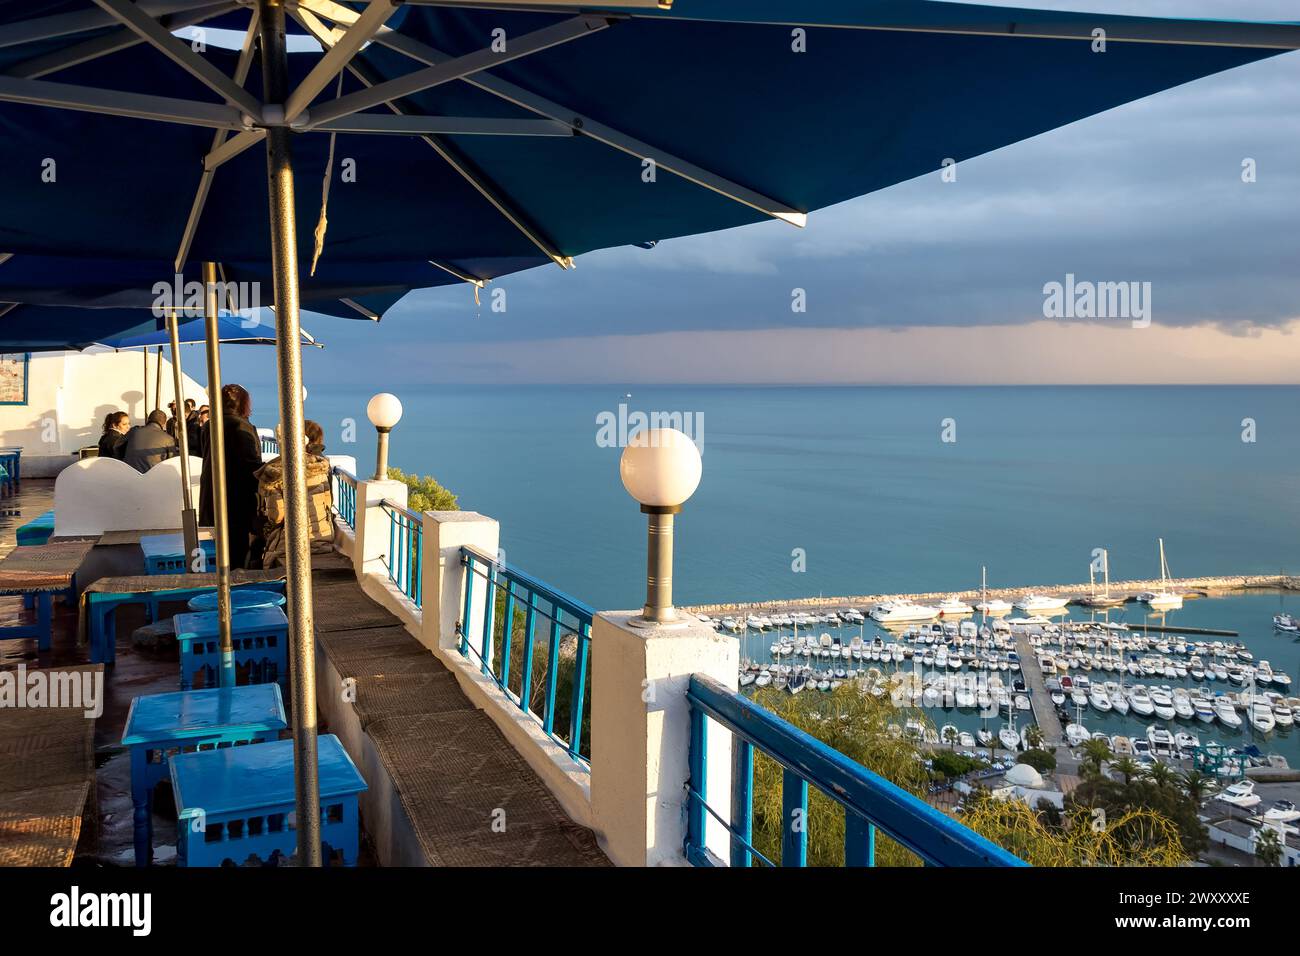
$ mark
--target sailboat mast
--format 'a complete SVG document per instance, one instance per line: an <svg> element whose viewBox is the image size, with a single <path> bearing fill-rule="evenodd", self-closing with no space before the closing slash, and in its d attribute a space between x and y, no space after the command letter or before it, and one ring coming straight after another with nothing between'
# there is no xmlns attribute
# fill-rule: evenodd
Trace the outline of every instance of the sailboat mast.
<svg viewBox="0 0 1300 956"><path fill-rule="evenodd" d="M1103 549L1102 553L1103 561L1104 589L1104 597L1109 599L1109 572L1108 549Z"/></svg>

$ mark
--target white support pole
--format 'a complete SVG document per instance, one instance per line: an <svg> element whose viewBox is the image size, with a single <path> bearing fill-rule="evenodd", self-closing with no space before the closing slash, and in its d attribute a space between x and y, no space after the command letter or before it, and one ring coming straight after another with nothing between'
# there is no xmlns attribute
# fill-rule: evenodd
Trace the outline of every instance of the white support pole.
<svg viewBox="0 0 1300 956"><path fill-rule="evenodd" d="M591 652L592 709L591 722L591 801L594 827L608 856L618 866L684 865L691 712L685 694L691 673L706 675L735 690L738 682L739 642L687 616L679 626L636 628L629 623L640 611L600 612L593 621ZM724 820L730 819L731 734L710 721L707 732L708 780L692 782ZM705 843L720 860L729 859L727 831L710 817Z"/></svg>

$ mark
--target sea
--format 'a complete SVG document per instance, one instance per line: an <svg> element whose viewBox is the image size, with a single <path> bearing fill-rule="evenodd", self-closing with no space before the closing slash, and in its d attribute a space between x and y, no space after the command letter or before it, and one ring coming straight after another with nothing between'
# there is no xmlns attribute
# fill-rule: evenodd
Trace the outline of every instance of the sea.
<svg viewBox="0 0 1300 956"><path fill-rule="evenodd" d="M460 507L498 519L506 561L599 609L636 608L644 601L645 518L619 481L620 440L645 416L680 425L701 447L704 477L676 520L674 596L679 605L978 588L982 566L993 588L1084 582L1097 549L1108 549L1112 580L1159 577L1158 538L1162 538L1172 576L1300 572L1300 387L747 387L676 385L410 386L395 388L405 412L391 436L390 464L436 479L458 495ZM1192 601L1169 617L1193 626L1238 630L1250 650L1300 681L1300 642L1274 634L1270 620L1281 608L1300 613L1297 596L1258 595ZM328 453L356 455L362 476L372 472L376 443L364 409L373 390L310 381L306 413L325 427ZM1300 767L1299 729L1275 732L1273 749ZM268 388L253 421L274 425L274 393ZM1096 715L1098 728L1114 733L1126 718ZM1130 606L1120 616L1145 614Z"/></svg>

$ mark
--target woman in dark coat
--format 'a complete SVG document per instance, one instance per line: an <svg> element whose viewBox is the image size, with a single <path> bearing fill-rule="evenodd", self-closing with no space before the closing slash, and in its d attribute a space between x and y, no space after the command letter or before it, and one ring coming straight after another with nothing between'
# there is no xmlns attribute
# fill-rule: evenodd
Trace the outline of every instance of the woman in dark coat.
<svg viewBox="0 0 1300 956"><path fill-rule="evenodd" d="M98 443L99 457L123 459L126 445L126 433L129 429L129 416L124 411L115 411L107 415L104 422L103 431Z"/></svg>
<svg viewBox="0 0 1300 956"><path fill-rule="evenodd" d="M250 393L238 384L229 384L222 387L220 398L224 415L225 482L227 501L227 525L231 568L243 568L248 554L251 536L257 526L258 510L258 480L255 473L262 467L261 446L257 432L248 419L252 410ZM202 446L204 450L200 495L199 520L201 525L212 526L214 522L212 463L212 447L208 432L211 427L210 421L204 428Z"/></svg>

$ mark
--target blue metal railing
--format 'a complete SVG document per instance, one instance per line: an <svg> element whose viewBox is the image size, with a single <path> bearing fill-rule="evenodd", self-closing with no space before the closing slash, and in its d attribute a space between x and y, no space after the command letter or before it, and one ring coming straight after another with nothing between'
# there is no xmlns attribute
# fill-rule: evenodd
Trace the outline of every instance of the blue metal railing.
<svg viewBox="0 0 1300 956"><path fill-rule="evenodd" d="M775 865L752 845L754 748L783 767L783 824L781 856L782 866L806 866L809 785L845 807L845 861L847 866L875 866L875 837L877 829L921 858L929 866L1025 866L1020 859L911 794L710 678L692 675L687 695L691 710L690 769L686 855L697 866L715 865L716 860L705 848L706 813L719 820L730 834L730 865L750 866L756 857L761 864ZM707 719L714 720L733 734L731 814L728 825L707 802Z"/></svg>
<svg viewBox="0 0 1300 956"><path fill-rule="evenodd" d="M260 445L262 454L267 455L277 456L280 454L278 441L274 436L263 434L259 434Z"/></svg>
<svg viewBox="0 0 1300 956"><path fill-rule="evenodd" d="M422 537L423 523L422 516L385 499L381 503L381 508L390 516L390 544L385 560L390 578L409 599L418 607L422 606L421 568L422 564Z"/></svg>
<svg viewBox="0 0 1300 956"><path fill-rule="evenodd" d="M356 476L341 468L336 466L331 469L334 482L333 494L336 512L348 527L355 531L356 523L356 504L357 482Z"/></svg>
<svg viewBox="0 0 1300 956"><path fill-rule="evenodd" d="M542 726L542 730L577 760L589 764L589 735L584 732L584 720L590 721L590 638L594 609L525 573L465 546L461 550L465 573L463 616L457 627L461 655L478 659L483 674L491 678L510 700ZM545 669L539 669L535 647L544 641Z"/></svg>

